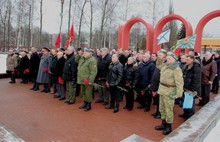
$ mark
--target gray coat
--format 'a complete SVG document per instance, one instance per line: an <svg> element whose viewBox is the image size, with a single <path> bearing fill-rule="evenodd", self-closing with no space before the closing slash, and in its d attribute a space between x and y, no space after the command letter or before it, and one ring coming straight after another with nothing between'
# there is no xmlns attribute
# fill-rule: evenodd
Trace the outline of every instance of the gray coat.
<svg viewBox="0 0 220 142"><path fill-rule="evenodd" d="M40 83L50 83L51 81L51 74L48 73L52 58L50 54L46 56L44 54L41 58L41 59L38 72L37 78L37 82Z"/></svg>

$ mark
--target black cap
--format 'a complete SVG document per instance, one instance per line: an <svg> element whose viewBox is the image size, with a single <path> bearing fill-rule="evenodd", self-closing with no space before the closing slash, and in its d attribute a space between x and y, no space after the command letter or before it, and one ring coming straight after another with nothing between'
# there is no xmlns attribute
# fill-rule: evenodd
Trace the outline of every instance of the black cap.
<svg viewBox="0 0 220 142"><path fill-rule="evenodd" d="M48 51L49 53L50 51L50 49L46 47L41 48L44 49Z"/></svg>

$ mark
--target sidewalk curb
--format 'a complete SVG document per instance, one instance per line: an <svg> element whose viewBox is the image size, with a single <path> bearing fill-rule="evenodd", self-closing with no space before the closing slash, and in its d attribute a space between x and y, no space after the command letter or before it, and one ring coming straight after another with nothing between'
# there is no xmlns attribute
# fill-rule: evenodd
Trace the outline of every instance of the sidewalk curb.
<svg viewBox="0 0 220 142"><path fill-rule="evenodd" d="M194 115L185 122L182 124L169 135L160 141L163 142L202 142L209 133L216 125L220 117L220 96L216 96L213 101L211 101L206 105L203 107Z"/></svg>

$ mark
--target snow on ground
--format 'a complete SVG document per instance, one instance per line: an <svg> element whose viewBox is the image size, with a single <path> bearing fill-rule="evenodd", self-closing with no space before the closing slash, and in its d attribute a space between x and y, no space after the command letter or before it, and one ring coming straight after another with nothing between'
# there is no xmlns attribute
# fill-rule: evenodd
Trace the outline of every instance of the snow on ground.
<svg viewBox="0 0 220 142"><path fill-rule="evenodd" d="M10 132L4 128L5 127L0 126L0 142L25 142L21 139L16 137L13 133L14 132Z"/></svg>
<svg viewBox="0 0 220 142"><path fill-rule="evenodd" d="M6 73L6 60L7 54L0 54L0 74L5 73Z"/></svg>

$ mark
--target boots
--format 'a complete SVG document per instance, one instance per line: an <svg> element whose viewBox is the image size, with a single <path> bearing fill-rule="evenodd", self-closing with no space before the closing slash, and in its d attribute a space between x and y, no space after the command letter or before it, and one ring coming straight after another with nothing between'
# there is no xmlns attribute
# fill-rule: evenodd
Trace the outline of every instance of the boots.
<svg viewBox="0 0 220 142"><path fill-rule="evenodd" d="M119 110L119 103L116 103L116 105L114 109L114 113L117 113Z"/></svg>
<svg viewBox="0 0 220 142"><path fill-rule="evenodd" d="M168 135L171 131L172 133L172 124L168 123L166 123L166 127L163 132L164 135Z"/></svg>
<svg viewBox="0 0 220 142"><path fill-rule="evenodd" d="M86 108L87 104L88 103L84 101L84 104L79 107L79 109L83 109Z"/></svg>
<svg viewBox="0 0 220 142"><path fill-rule="evenodd" d="M166 124L167 124L165 120L162 120L162 124L158 126L155 127L155 130L165 130L166 126Z"/></svg>
<svg viewBox="0 0 220 142"><path fill-rule="evenodd" d="M84 111L89 111L91 108L91 102L87 103L87 104Z"/></svg>

